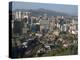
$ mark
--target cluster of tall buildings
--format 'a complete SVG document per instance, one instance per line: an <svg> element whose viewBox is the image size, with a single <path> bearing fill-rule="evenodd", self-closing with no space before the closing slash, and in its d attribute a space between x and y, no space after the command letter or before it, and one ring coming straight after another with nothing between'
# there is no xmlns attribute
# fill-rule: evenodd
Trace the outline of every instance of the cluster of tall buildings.
<svg viewBox="0 0 80 60"><path fill-rule="evenodd" d="M19 33L23 32L21 33L25 34L30 31L33 32L53 32L55 30L63 31L68 32L73 34L77 34L78 30L78 21L77 16L72 17L74 16L48 16L45 12L45 15L44 13L42 17L42 15L35 17L37 16L32 16L32 14L33 13L29 12L15 11L17 12L13 12L12 15L13 20L12 21L12 27L15 33L18 32Z"/></svg>

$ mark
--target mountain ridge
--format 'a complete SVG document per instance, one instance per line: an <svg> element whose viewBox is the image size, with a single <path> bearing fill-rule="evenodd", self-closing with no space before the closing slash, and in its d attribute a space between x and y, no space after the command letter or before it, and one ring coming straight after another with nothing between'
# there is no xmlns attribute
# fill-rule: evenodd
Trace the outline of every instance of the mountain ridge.
<svg viewBox="0 0 80 60"><path fill-rule="evenodd" d="M49 16L77 16L75 15L71 15L63 12L53 11L55 10L50 10L42 8L38 8L40 9L17 9L13 10L13 12L20 11L25 12L26 11L31 12L33 16L39 16L45 14L45 13Z"/></svg>

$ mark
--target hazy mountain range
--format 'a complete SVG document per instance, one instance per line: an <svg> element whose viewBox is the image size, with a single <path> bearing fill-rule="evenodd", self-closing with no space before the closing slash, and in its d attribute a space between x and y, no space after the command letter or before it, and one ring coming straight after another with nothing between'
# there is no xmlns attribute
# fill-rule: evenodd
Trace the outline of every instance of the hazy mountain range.
<svg viewBox="0 0 80 60"><path fill-rule="evenodd" d="M26 9L28 10L24 9L17 9L12 12L19 11L27 11L31 12L33 16L39 16L45 14L45 13L49 16L77 16L75 15L71 15L67 13L61 12L50 10L45 9L41 8L37 9Z"/></svg>

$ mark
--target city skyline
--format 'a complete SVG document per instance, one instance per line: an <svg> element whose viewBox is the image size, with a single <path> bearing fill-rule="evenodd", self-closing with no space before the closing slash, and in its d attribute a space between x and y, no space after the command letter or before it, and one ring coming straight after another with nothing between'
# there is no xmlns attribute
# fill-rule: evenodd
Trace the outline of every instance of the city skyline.
<svg viewBox="0 0 80 60"><path fill-rule="evenodd" d="M78 53L78 16L76 16L77 12L78 12L77 7L79 6L71 5L54 4L35 3L25 2L10 2L9 5L9 20L11 24L10 25L12 26L8 26L11 28L11 32L10 32L11 37L9 46L11 46L10 52L11 50L11 55L8 55L12 58L23 58L40 57L55 56L72 55L77 55ZM74 16L70 14L75 14ZM52 11L53 10L55 11ZM57 11L59 12L56 12ZM63 13L60 13L61 12Z"/></svg>

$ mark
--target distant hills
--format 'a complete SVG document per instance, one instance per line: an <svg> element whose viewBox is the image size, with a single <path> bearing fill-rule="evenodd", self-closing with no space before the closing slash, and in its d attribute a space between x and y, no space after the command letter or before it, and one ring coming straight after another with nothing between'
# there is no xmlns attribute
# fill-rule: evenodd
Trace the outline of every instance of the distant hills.
<svg viewBox="0 0 80 60"><path fill-rule="evenodd" d="M75 16L77 15L72 15L62 12L60 12L49 10L41 8L37 9L17 9L12 12L19 11L26 11L31 12L33 16L39 16L45 14L45 13L49 16Z"/></svg>

